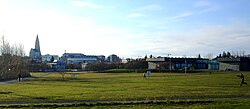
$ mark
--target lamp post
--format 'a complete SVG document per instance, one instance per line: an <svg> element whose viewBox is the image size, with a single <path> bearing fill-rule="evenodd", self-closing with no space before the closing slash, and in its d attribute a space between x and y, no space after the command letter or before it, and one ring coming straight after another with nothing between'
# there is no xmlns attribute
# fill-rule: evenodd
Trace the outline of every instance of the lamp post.
<svg viewBox="0 0 250 109"><path fill-rule="evenodd" d="M185 75L187 71L187 63L185 59Z"/></svg>
<svg viewBox="0 0 250 109"><path fill-rule="evenodd" d="M170 73L171 73L172 66L171 65L171 59L170 55L172 54L167 54L170 60L170 67L169 65Z"/></svg>
<svg viewBox="0 0 250 109"><path fill-rule="evenodd" d="M170 58L170 74L171 72L172 67L171 62L171 56Z"/></svg>

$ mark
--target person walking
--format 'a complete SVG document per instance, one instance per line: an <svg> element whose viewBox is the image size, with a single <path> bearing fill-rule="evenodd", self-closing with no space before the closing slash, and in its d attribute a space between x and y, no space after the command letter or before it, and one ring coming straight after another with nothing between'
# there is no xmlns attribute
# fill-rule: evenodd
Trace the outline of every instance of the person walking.
<svg viewBox="0 0 250 109"><path fill-rule="evenodd" d="M18 77L19 83L21 80L21 72L20 74L19 72Z"/></svg>
<svg viewBox="0 0 250 109"><path fill-rule="evenodd" d="M242 86L242 84L246 84L247 86L247 84L244 79L244 76L241 72L241 75L236 75L241 78L241 81L240 86Z"/></svg>

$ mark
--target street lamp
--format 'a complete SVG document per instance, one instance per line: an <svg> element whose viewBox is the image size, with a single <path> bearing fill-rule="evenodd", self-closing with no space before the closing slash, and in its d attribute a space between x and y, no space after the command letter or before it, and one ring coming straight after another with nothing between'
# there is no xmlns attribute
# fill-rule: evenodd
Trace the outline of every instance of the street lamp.
<svg viewBox="0 0 250 109"><path fill-rule="evenodd" d="M171 73L172 66L171 65L171 59L170 55L172 54L167 54L170 60L170 67L169 65L170 73Z"/></svg>
<svg viewBox="0 0 250 109"><path fill-rule="evenodd" d="M187 61L185 59L185 75L187 71Z"/></svg>
<svg viewBox="0 0 250 109"><path fill-rule="evenodd" d="M171 62L171 56L170 58L170 74L171 72L172 67Z"/></svg>

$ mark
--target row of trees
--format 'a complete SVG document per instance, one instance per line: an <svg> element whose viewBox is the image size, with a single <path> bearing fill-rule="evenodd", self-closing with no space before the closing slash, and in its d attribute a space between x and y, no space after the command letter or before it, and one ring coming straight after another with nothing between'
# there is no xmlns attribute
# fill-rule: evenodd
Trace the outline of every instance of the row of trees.
<svg viewBox="0 0 250 109"><path fill-rule="evenodd" d="M10 43L9 42L5 40L4 35L0 40L1 41L0 46L0 80L5 80L17 78L17 77L20 73L23 77L30 76L27 69L28 61L26 60L29 60L25 57L25 53L24 48L22 44L16 44L10 45Z"/></svg>
<svg viewBox="0 0 250 109"><path fill-rule="evenodd" d="M148 68L148 65L146 61L144 60L131 60L126 63L106 63L102 62L98 63L92 63L88 64L85 68L85 70L90 71L101 71L111 69L122 69L137 70L143 70Z"/></svg>
<svg viewBox="0 0 250 109"><path fill-rule="evenodd" d="M115 69L119 68L121 64L119 63L113 63L111 64L103 62L100 62L96 63L89 63L85 68L85 70L90 71L101 71L111 69Z"/></svg>
<svg viewBox="0 0 250 109"><path fill-rule="evenodd" d="M246 55L245 56L245 51L243 50L241 50L239 51L234 52L236 51L229 52L225 52L225 51L221 54L220 54L216 57L220 58L222 57L223 58L232 58L241 57L245 57Z"/></svg>

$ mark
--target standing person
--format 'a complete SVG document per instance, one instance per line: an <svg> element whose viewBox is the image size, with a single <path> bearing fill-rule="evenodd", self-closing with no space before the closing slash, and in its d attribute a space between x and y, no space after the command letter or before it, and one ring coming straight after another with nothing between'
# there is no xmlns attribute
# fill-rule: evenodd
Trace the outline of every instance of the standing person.
<svg viewBox="0 0 250 109"><path fill-rule="evenodd" d="M18 80L21 81L21 73L19 73L18 76Z"/></svg>
<svg viewBox="0 0 250 109"><path fill-rule="evenodd" d="M145 80L146 78L146 73L143 73L143 76Z"/></svg>
<svg viewBox="0 0 250 109"><path fill-rule="evenodd" d="M241 75L236 75L241 78L241 81L240 86L242 86L242 84L246 84L247 86L247 84L244 80L244 76L241 72Z"/></svg>

